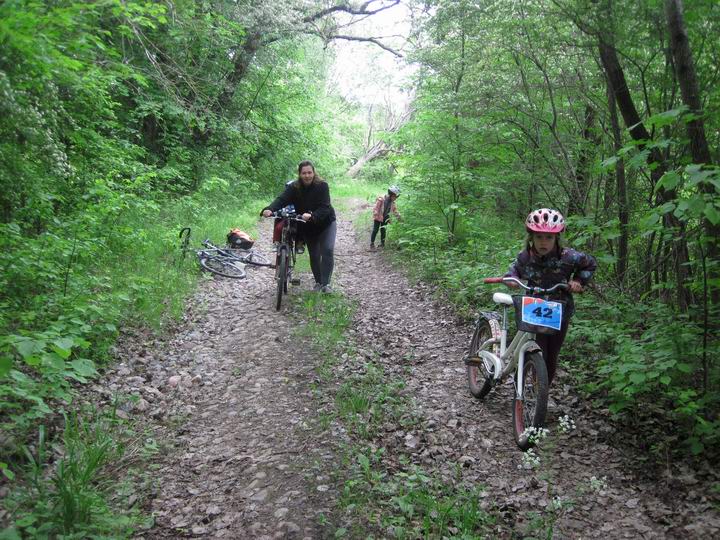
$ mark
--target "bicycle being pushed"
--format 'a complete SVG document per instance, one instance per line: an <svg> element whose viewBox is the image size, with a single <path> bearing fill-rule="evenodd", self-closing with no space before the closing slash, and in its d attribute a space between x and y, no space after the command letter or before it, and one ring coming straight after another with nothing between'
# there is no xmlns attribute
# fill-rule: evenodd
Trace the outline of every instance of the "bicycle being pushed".
<svg viewBox="0 0 720 540"><path fill-rule="evenodd" d="M526 295L512 295L502 292L495 292L492 300L503 308L502 315L497 312L481 312L465 359L467 378L470 392L476 398L483 399L494 386L511 375L514 387L512 418L515 442L524 451L533 445L533 428L540 428L544 426L547 409L549 390L548 374L542 350L536 341L536 334L551 334L560 332L564 314L564 302L547 300L551 293L570 288L564 283L559 283L550 288L529 287L514 277L499 278L485 278L484 283L515 283L527 291ZM510 306L514 308L518 332L508 345L508 310Z"/></svg>
<svg viewBox="0 0 720 540"><path fill-rule="evenodd" d="M280 310L283 296L287 294L289 284L298 284L299 280L293 279L293 270L296 260L297 224L306 222L295 212L287 209L283 209L273 213L268 217L282 220L282 230L279 242L277 246L275 263L276 295L276 310Z"/></svg>

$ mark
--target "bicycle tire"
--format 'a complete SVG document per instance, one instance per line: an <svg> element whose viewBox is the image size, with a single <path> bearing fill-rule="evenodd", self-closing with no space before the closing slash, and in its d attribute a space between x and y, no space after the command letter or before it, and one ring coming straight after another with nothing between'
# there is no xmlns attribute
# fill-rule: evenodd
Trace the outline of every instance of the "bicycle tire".
<svg viewBox="0 0 720 540"><path fill-rule="evenodd" d="M247 265L248 264L255 266L271 266L270 262L263 254L253 251L251 251L244 255L239 255Z"/></svg>
<svg viewBox="0 0 720 540"><path fill-rule="evenodd" d="M234 261L226 260L221 257L201 257L199 261L202 268L212 273L225 277L237 279L241 279L247 277L244 268L238 267L239 261Z"/></svg>
<svg viewBox="0 0 720 540"><path fill-rule="evenodd" d="M481 400L491 391L494 374L494 366L488 367L484 361L476 361L478 362L466 365L466 374L470 393L476 398ZM469 359L477 358L477 354L480 346L486 341L494 337L499 337L500 328L496 321L490 321L482 316L478 321L471 341L468 353ZM492 344L489 349L492 353L499 354L499 344Z"/></svg>
<svg viewBox="0 0 720 540"><path fill-rule="evenodd" d="M533 441L525 433L528 427L543 428L545 421L549 391L549 385L546 365L542 353L538 351L533 351L525 355L523 375L521 383L523 387L523 400L518 400L516 394L513 399L512 416L515 439L518 446L523 451L528 449L534 445Z"/></svg>
<svg viewBox="0 0 720 540"><path fill-rule="evenodd" d="M276 310L280 310L282 302L282 297L287 291L287 276L288 254L285 247L281 247L278 252L276 276L277 283L276 298Z"/></svg>

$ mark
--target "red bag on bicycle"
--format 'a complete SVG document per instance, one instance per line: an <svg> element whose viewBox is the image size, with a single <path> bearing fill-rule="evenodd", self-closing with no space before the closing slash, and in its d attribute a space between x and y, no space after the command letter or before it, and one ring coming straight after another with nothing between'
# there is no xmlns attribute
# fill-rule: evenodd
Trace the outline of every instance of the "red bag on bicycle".
<svg viewBox="0 0 720 540"><path fill-rule="evenodd" d="M238 228L234 228L230 230L227 236L227 242L228 246L232 248L245 249L250 249L254 245L254 241L248 234Z"/></svg>

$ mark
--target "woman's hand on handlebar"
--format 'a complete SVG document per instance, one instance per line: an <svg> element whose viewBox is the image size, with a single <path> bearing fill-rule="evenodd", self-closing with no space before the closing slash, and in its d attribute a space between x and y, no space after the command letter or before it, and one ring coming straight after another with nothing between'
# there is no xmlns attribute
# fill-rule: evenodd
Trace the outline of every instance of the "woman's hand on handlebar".
<svg viewBox="0 0 720 540"><path fill-rule="evenodd" d="M266 209L264 211L263 209L262 215L267 218L267 217L271 217L273 214L272 210Z"/></svg>
<svg viewBox="0 0 720 540"><path fill-rule="evenodd" d="M307 222L308 221L310 220L312 216L311 213L305 212L307 213L303 213L301 217L302 217L303 220Z"/></svg>

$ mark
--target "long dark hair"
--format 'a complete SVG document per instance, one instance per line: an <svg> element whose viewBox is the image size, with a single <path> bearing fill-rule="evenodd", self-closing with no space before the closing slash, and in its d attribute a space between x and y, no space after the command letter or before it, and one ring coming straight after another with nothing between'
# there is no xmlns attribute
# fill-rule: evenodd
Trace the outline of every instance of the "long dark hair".
<svg viewBox="0 0 720 540"><path fill-rule="evenodd" d="M324 180L321 177L317 175L315 167L313 163L308 160L303 160L298 165L298 173L296 182L293 184L297 187L300 187L302 184L301 180L300 173L303 168L308 166L312 168L314 174L313 181L313 185Z"/></svg>

